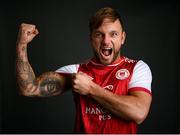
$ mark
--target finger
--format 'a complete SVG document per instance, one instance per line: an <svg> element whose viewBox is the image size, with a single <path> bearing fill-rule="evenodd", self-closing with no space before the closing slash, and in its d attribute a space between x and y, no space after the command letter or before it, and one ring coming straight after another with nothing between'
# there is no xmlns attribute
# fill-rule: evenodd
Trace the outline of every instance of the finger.
<svg viewBox="0 0 180 135"><path fill-rule="evenodd" d="M71 73L73 74L70 74L68 78L71 83L71 84L73 87L75 83L74 82L76 77L76 73Z"/></svg>
<svg viewBox="0 0 180 135"><path fill-rule="evenodd" d="M30 27L34 28L37 27L33 24L22 23L21 26L24 27Z"/></svg>
<svg viewBox="0 0 180 135"><path fill-rule="evenodd" d="M28 34L36 34L34 35L38 34L38 32L35 27L37 27L35 25L31 24L22 23L21 26L21 31Z"/></svg>
<svg viewBox="0 0 180 135"><path fill-rule="evenodd" d="M87 75L90 80L94 80L93 79L91 76Z"/></svg>
<svg viewBox="0 0 180 135"><path fill-rule="evenodd" d="M93 80L93 78L85 73L80 71L79 74L81 75L85 75L86 76L91 80Z"/></svg>
<svg viewBox="0 0 180 135"><path fill-rule="evenodd" d="M87 74L81 71L79 72L78 73L78 74L83 75L87 75Z"/></svg>

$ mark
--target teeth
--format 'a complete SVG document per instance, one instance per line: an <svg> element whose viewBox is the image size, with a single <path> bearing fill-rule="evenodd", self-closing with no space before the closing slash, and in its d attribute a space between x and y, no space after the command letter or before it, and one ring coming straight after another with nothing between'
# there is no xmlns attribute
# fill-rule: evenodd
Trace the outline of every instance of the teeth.
<svg viewBox="0 0 180 135"><path fill-rule="evenodd" d="M110 50L112 48L101 48L103 49Z"/></svg>
<svg viewBox="0 0 180 135"><path fill-rule="evenodd" d="M112 48L102 48L102 52L105 56L109 56L112 52Z"/></svg>

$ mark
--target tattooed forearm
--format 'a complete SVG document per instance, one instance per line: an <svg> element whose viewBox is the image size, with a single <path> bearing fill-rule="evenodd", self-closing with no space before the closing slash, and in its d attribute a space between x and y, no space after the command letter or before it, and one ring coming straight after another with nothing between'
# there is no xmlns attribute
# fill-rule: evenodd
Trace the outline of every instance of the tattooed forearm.
<svg viewBox="0 0 180 135"><path fill-rule="evenodd" d="M16 72L17 80L20 90L21 90L20 93L26 95L31 93L32 95L32 91L35 91L35 86L37 86L37 84L35 80L36 78L34 73L29 63L27 58L27 54L25 46L23 46L19 45L18 47L17 45L17 50L16 67Z"/></svg>
<svg viewBox="0 0 180 135"><path fill-rule="evenodd" d="M17 62L17 72L19 75L18 76L18 80L20 84L21 82L22 86L28 85L27 84L31 83L35 80L35 76L34 73L31 68L28 62L24 62L20 59L18 59Z"/></svg>

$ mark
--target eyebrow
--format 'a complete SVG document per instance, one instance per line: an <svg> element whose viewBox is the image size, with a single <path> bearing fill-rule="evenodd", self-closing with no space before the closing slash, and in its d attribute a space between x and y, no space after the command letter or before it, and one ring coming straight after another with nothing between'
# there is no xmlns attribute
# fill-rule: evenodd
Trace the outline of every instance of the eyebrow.
<svg viewBox="0 0 180 135"><path fill-rule="evenodd" d="M115 30L113 30L111 31L110 32L120 33L119 32Z"/></svg>
<svg viewBox="0 0 180 135"><path fill-rule="evenodd" d="M97 30L96 30L92 33L103 33L101 31Z"/></svg>
<svg viewBox="0 0 180 135"><path fill-rule="evenodd" d="M96 30L92 33L96 33L94 34L99 33L104 34L104 33L98 30ZM114 30L111 31L107 33L120 33L118 31Z"/></svg>

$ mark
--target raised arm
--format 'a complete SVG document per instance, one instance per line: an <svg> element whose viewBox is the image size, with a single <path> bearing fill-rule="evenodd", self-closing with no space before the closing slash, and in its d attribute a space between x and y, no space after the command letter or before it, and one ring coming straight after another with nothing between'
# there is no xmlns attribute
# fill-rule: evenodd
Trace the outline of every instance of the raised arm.
<svg viewBox="0 0 180 135"><path fill-rule="evenodd" d="M31 42L34 37L39 33L35 26L36 25L27 24L23 24L25 23L21 24L18 35L16 49L16 72L17 82L19 86L20 92L20 94L27 96L37 96L44 97L57 95L61 93L65 90L65 88L68 83L67 78L64 77L58 74L59 73L51 72L43 73L43 74L36 78L36 77L32 68L28 60L27 53L27 46L29 42Z"/></svg>

